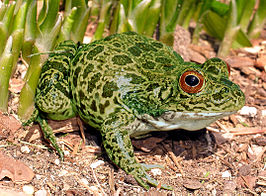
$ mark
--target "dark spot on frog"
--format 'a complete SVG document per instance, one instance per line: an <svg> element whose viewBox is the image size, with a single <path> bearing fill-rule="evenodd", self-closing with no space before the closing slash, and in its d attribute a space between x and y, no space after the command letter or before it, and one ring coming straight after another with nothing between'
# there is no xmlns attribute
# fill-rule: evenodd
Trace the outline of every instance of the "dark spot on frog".
<svg viewBox="0 0 266 196"><path fill-rule="evenodd" d="M121 46L121 44L117 42L113 43L113 46L118 47L120 48Z"/></svg>
<svg viewBox="0 0 266 196"><path fill-rule="evenodd" d="M105 64L106 63L106 59L108 59L105 57L109 55L98 55L96 56L95 56L93 60L97 61L99 64L100 65ZM102 66L98 66L96 67L100 70L102 70Z"/></svg>
<svg viewBox="0 0 266 196"><path fill-rule="evenodd" d="M163 47L163 44L158 42L152 42L152 45L157 48L159 48L159 49Z"/></svg>
<svg viewBox="0 0 266 196"><path fill-rule="evenodd" d="M103 90L102 97L106 98L111 97L113 96L113 92L118 90L119 89L116 84L117 83L111 82L106 82L103 87Z"/></svg>
<svg viewBox="0 0 266 196"><path fill-rule="evenodd" d="M143 68L148 69L154 69L155 65L155 63L151 61L148 61L142 64Z"/></svg>
<svg viewBox="0 0 266 196"><path fill-rule="evenodd" d="M103 51L104 51L104 46L100 45L97 46L91 50L90 50L86 56L86 59L90 60L94 59L92 58L94 57Z"/></svg>
<svg viewBox="0 0 266 196"><path fill-rule="evenodd" d="M100 114L104 114L105 110L105 108L109 106L110 104L109 100L107 100L104 104L100 104L99 106L100 110Z"/></svg>
<svg viewBox="0 0 266 196"><path fill-rule="evenodd" d="M166 64L170 64L171 63L171 59L163 57L158 57L154 60L158 63Z"/></svg>
<svg viewBox="0 0 266 196"><path fill-rule="evenodd" d="M133 55L136 56L140 56L141 52L141 51L138 47L134 46L133 46L129 48L128 47L128 51Z"/></svg>
<svg viewBox="0 0 266 196"><path fill-rule="evenodd" d="M74 72L73 77L73 84L76 88L77 86L77 81L79 72L80 74L81 68L82 67L77 67Z"/></svg>
<svg viewBox="0 0 266 196"><path fill-rule="evenodd" d="M85 100L86 98L86 97L83 91L81 89L78 94L79 94L80 100Z"/></svg>
<svg viewBox="0 0 266 196"><path fill-rule="evenodd" d="M206 71L207 71L215 75L219 75L219 69L218 69L214 66L209 66Z"/></svg>
<svg viewBox="0 0 266 196"><path fill-rule="evenodd" d="M80 63L80 61L83 57L83 53L79 52L80 53L77 53L72 61L71 65L74 67L76 66L79 61ZM82 57L80 60L81 55Z"/></svg>
<svg viewBox="0 0 266 196"><path fill-rule="evenodd" d="M152 91L160 86L158 83L153 83L149 85L148 86L146 89L147 93L148 92Z"/></svg>
<svg viewBox="0 0 266 196"><path fill-rule="evenodd" d="M112 59L113 63L119 65L124 65L134 62L126 55L115 55Z"/></svg>
<svg viewBox="0 0 266 196"><path fill-rule="evenodd" d="M108 36L102 40L109 42L107 41L109 41L116 37L114 33L113 35Z"/></svg>
<svg viewBox="0 0 266 196"><path fill-rule="evenodd" d="M95 100L92 100L92 102L90 106L91 110L95 112L97 112L97 108Z"/></svg>
<svg viewBox="0 0 266 196"><path fill-rule="evenodd" d="M62 84L58 82L55 84L55 88L59 90L61 92L67 97L69 97L69 94L66 88L61 85Z"/></svg>
<svg viewBox="0 0 266 196"><path fill-rule="evenodd" d="M96 87L97 80L98 82L101 76L101 74L99 73L95 73L97 74L93 75L91 79L88 83L88 88L87 89L88 93L91 93Z"/></svg>
<svg viewBox="0 0 266 196"><path fill-rule="evenodd" d="M139 43L136 43L136 46L140 48L140 49L145 51L146 52L152 51L157 52L157 49L152 46L152 45L145 43L141 43L143 42Z"/></svg>
<svg viewBox="0 0 266 196"><path fill-rule="evenodd" d="M90 72L92 72L94 68L94 65L92 64L87 64L83 74L83 78L86 78Z"/></svg>
<svg viewBox="0 0 266 196"><path fill-rule="evenodd" d="M154 60L158 63L161 63L163 67L164 70L166 71L170 71L176 67L176 66L172 64L172 60L168 58L162 57L158 57Z"/></svg>
<svg viewBox="0 0 266 196"><path fill-rule="evenodd" d="M80 102L79 112L80 110L81 112L84 116L86 116L91 115L88 110L85 109L87 108L86 105L83 104L83 102Z"/></svg>

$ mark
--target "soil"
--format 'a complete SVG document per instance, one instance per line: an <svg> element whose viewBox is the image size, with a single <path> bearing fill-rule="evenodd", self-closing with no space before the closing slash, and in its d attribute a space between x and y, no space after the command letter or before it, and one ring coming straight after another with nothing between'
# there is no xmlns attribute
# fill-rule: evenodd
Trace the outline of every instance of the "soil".
<svg viewBox="0 0 266 196"><path fill-rule="evenodd" d="M49 121L55 132L59 143L66 155L64 161L61 161L56 153L43 138L38 125L34 125L30 127L22 127L16 115L20 91L23 84L22 78L26 70L25 64L19 63L18 68L10 83L10 89L11 93L9 101L8 114L0 114L0 195L74 195L206 195L266 195L266 158L265 154L266 148L266 107L266 34L264 30L261 38L253 41L253 47L233 50L225 60L231 67L231 80L240 85L246 96L246 106L236 114L217 121L205 129L193 132L178 130L152 133L150 137L138 140L132 139L137 159L143 163L160 165L164 167L152 169L149 174L163 184L172 185L173 191L160 190L160 185L156 188L152 188L148 191L139 186L133 178L117 167L109 160L101 145L101 138L98 132L84 124L78 123L79 119L75 118L65 121ZM188 57L192 54L192 61L202 61L202 57L211 57L216 55L215 51L209 42L202 39L199 45L189 45L190 52L185 52ZM80 128L84 128L85 136L85 143L83 142Z"/></svg>

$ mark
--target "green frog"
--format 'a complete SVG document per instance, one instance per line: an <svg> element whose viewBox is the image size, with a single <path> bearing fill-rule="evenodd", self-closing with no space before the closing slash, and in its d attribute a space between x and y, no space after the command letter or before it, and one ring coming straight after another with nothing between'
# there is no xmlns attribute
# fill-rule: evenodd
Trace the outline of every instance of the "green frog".
<svg viewBox="0 0 266 196"><path fill-rule="evenodd" d="M202 129L218 119L236 112L244 105L245 101L244 95L239 86L229 80L229 71L225 62L217 58L212 58L201 64L185 62L180 55L164 44L133 32L128 32L120 34L115 34L89 44L76 44L71 41L66 41L59 44L43 66L35 98L35 111L31 120L40 123L45 138L49 140L62 157L63 153L57 144L51 128L47 123L45 119L62 120L78 116L86 123L100 131L104 147L108 156L112 162L127 173L132 175L140 185L147 189L151 186L158 186L158 182L148 175L146 165L140 163L135 159L130 137L136 137L154 131L165 131L177 129L183 129L192 131ZM171 189L171 187L162 184L160 188Z"/></svg>

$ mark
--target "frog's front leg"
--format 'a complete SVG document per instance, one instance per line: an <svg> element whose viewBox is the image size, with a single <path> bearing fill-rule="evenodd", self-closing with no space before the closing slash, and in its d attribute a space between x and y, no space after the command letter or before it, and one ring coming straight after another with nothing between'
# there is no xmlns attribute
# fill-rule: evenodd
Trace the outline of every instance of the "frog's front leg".
<svg viewBox="0 0 266 196"><path fill-rule="evenodd" d="M126 129L124 124L123 124L126 120L120 116L120 117L115 116L111 119L107 120L102 127L101 132L103 139L103 144L108 156L111 160L113 162L120 168L124 170L127 174L131 174L141 186L148 190L150 188L149 184L156 187L158 186L158 182L147 174L145 164L143 165L137 162L134 156L134 152L133 148L128 131ZM161 185L161 189L162 188L170 190L173 188L172 187L165 185Z"/></svg>
<svg viewBox="0 0 266 196"><path fill-rule="evenodd" d="M52 129L45 119L41 118L43 117L38 116L35 121L38 122L42 130L42 132L44 136L45 139L50 142L50 143L55 149L58 153L60 157L61 160L65 159L64 158L64 154L61 148L59 147Z"/></svg>

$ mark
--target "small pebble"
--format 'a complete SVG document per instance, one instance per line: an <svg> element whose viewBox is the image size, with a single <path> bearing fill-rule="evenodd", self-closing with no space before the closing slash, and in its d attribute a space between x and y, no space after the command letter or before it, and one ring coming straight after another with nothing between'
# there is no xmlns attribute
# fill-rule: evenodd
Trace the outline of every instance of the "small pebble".
<svg viewBox="0 0 266 196"><path fill-rule="evenodd" d="M34 195L35 196L47 196L47 191L45 189L41 189L41 190L36 191Z"/></svg>
<svg viewBox="0 0 266 196"><path fill-rule="evenodd" d="M242 115L246 115L251 117L255 117L257 113L257 108L253 107L245 106L240 110L240 114Z"/></svg>
<svg viewBox="0 0 266 196"><path fill-rule="evenodd" d="M99 189L95 186L90 186L89 189L88 189L91 194L94 194L99 192Z"/></svg>
<svg viewBox="0 0 266 196"><path fill-rule="evenodd" d="M66 170L61 170L58 175L59 177L64 176L69 172Z"/></svg>
<svg viewBox="0 0 266 196"><path fill-rule="evenodd" d="M63 189L64 190L69 190L71 187L69 184L65 183L64 182Z"/></svg>
<svg viewBox="0 0 266 196"><path fill-rule="evenodd" d="M176 176L177 177L182 177L182 174L181 173L177 173Z"/></svg>
<svg viewBox="0 0 266 196"><path fill-rule="evenodd" d="M261 193L261 196L266 196L266 192L262 192L264 193Z"/></svg>
<svg viewBox="0 0 266 196"><path fill-rule="evenodd" d="M55 159L54 163L57 165L61 164L60 163L60 160L59 159Z"/></svg>
<svg viewBox="0 0 266 196"><path fill-rule="evenodd" d="M65 150L64 153L65 156L69 156L70 154L71 153L67 150Z"/></svg>
<svg viewBox="0 0 266 196"><path fill-rule="evenodd" d="M266 117L266 110L262 110L262 117Z"/></svg>
<svg viewBox="0 0 266 196"><path fill-rule="evenodd" d="M86 36L85 36L83 40L83 43L90 43L91 42L91 38Z"/></svg>
<svg viewBox="0 0 266 196"><path fill-rule="evenodd" d="M155 176L157 176L160 175L158 176L162 175L162 171L160 169L156 168L152 169L151 168L151 173Z"/></svg>
<svg viewBox="0 0 266 196"><path fill-rule="evenodd" d="M24 193L28 195L33 195L34 191L34 187L30 185L24 185L23 188L22 187Z"/></svg>
<svg viewBox="0 0 266 196"><path fill-rule="evenodd" d="M223 171L222 176L224 178L230 178L231 176L230 170L229 172L228 170L224 172Z"/></svg>
<svg viewBox="0 0 266 196"><path fill-rule="evenodd" d="M98 161L91 164L90 166L93 170L94 169L103 164L104 164L104 161L100 160L98 160Z"/></svg>
<svg viewBox="0 0 266 196"><path fill-rule="evenodd" d="M263 147L262 146L254 145L250 145L252 146L248 148L248 152L252 153L251 154L256 156L256 157L263 151Z"/></svg>
<svg viewBox="0 0 266 196"><path fill-rule="evenodd" d="M88 185L89 183L87 179L86 178L82 178L81 181L83 184Z"/></svg>
<svg viewBox="0 0 266 196"><path fill-rule="evenodd" d="M24 153L28 154L30 151L29 147L27 146L22 146L21 148L21 152Z"/></svg>
<svg viewBox="0 0 266 196"><path fill-rule="evenodd" d="M39 180L43 177L41 175L37 174L35 176L37 180Z"/></svg>
<svg viewBox="0 0 266 196"><path fill-rule="evenodd" d="M263 48L260 46L257 46L253 47L248 47L244 48L244 50L252 54L256 54Z"/></svg>

